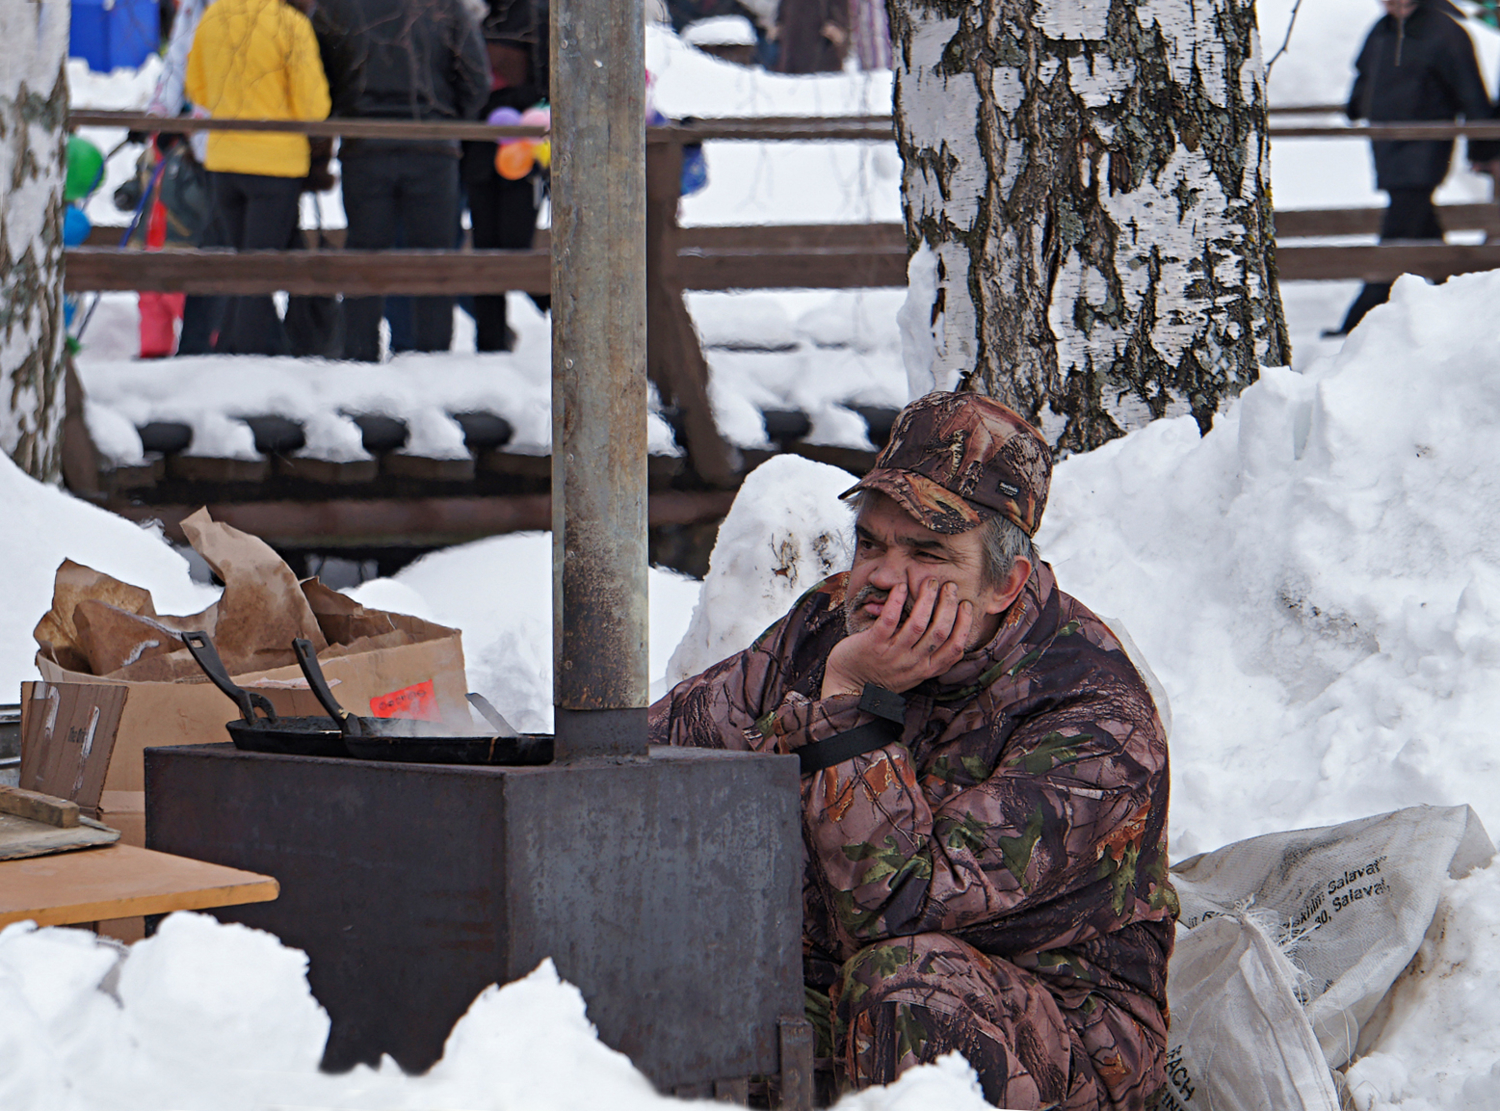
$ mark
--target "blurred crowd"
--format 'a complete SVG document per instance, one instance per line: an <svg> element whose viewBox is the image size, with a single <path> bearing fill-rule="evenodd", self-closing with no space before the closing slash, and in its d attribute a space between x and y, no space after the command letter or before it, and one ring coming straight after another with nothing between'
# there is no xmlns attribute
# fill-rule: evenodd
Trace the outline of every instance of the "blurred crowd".
<svg viewBox="0 0 1500 1111"><path fill-rule="evenodd" d="M176 0L169 15L164 70L147 111L154 115L220 119L462 121L538 124L548 121L548 0ZM270 251L328 244L317 196L339 188L346 225L343 246L351 250L454 249L468 239L478 249L531 248L546 193L550 144L344 137L335 153L333 140L277 131L215 130L150 138L136 178L115 194L118 207L135 213L130 237L148 249L179 245ZM282 311L270 296L193 296L141 293L141 357L214 353L313 356L377 362L385 351L446 351L452 346L454 297L290 297ZM679 29L720 16L741 16L755 31L753 63L793 74L890 65L884 0L654 0L655 17ZM458 299L474 319L479 352L509 351L516 342L503 294ZM687 169L702 178L701 155L694 149Z"/></svg>
<svg viewBox="0 0 1500 1111"><path fill-rule="evenodd" d="M169 35L163 74L147 111L167 117L185 113L213 119L463 121L519 122L528 109L547 119L548 57L546 0L187 0L180 0ZM137 180L116 195L117 205L137 209L146 247L176 244L254 250L299 248L322 229L302 230L303 195L312 194L315 222L321 224L315 196L337 187L342 195L347 249L454 249L464 242L463 211L474 248L530 248L546 186L546 166L527 142L521 159L506 144L435 139L344 138L337 149L338 179L332 174L333 140L275 131L195 132L190 141L153 136ZM389 324L389 351L448 351L453 338L453 297L292 297L282 314L270 296L202 297L142 294L142 356L207 353L297 355L379 361L382 318ZM510 351L517 338L507 323L504 295L462 299L475 321L478 351Z"/></svg>
<svg viewBox="0 0 1500 1111"><path fill-rule="evenodd" d="M548 0L175 0L163 71L148 112L168 117L184 113L215 119L461 121L543 124L549 119ZM349 250L454 249L468 236L476 249L529 249L547 191L550 144L348 137L341 140L335 181L333 141L288 132L215 130L184 140L153 136L136 180L115 197L122 210L135 210L134 234L148 248L174 244L275 251L325 241L316 195L340 188ZM209 353L302 355L378 362L384 351L445 351L451 347L454 319L452 297L292 297L281 313L270 297L217 297L142 293L141 356ZM1461 12L1448 0L1380 0L1386 10L1360 47L1347 113L1352 120L1387 122L1482 120L1500 117L1487 92ZM648 0L648 14L688 36L695 26L731 25L740 61L791 74L890 67L891 47L884 0ZM1441 242L1443 235L1432 193L1448 174L1454 148L1452 140L1384 140L1372 144L1377 186L1389 196L1381 242ZM479 352L509 351L516 342L503 294L460 299L474 319ZM1389 294L1390 283L1371 282L1364 287L1333 335L1344 335ZM1500 142L1470 142L1467 155L1478 170L1500 171ZM687 170L702 184L701 152ZM301 227L309 193L314 228Z"/></svg>

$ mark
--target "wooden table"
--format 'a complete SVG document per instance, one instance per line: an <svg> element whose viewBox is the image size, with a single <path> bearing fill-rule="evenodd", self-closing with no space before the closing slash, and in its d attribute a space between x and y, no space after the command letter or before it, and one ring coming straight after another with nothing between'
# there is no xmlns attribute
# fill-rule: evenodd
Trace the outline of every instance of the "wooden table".
<svg viewBox="0 0 1500 1111"><path fill-rule="evenodd" d="M280 886L273 877L117 843L108 847L0 862L0 927L22 920L34 920L40 926L88 923L111 919L276 900Z"/></svg>

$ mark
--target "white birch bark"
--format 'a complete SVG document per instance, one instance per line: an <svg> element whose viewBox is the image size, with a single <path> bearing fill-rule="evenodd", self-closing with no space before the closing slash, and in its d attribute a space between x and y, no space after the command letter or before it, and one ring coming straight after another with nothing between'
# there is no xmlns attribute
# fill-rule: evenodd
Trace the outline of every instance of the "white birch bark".
<svg viewBox="0 0 1500 1111"><path fill-rule="evenodd" d="M0 447L31 475L49 482L60 478L60 431L63 409L62 230L65 126L68 104L66 61L70 14L68 0L0 0L0 93L0 380L4 387L4 402L0 406Z"/></svg>
<svg viewBox="0 0 1500 1111"><path fill-rule="evenodd" d="M913 277L902 321L914 394L933 388L974 388L998 397L1032 420L1062 450L1086 450L1158 417L1191 412L1205 432L1222 404L1258 377L1258 366L1285 364L1290 352L1275 273L1263 69L1252 0L889 0L897 69L896 114Z"/></svg>

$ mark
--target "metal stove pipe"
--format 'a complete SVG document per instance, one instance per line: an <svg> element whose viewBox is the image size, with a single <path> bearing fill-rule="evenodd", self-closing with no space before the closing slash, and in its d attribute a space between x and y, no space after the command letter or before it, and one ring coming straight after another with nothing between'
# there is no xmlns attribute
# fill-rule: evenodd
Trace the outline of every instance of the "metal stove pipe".
<svg viewBox="0 0 1500 1111"><path fill-rule="evenodd" d="M644 84L644 17L642 0L551 0L552 173L552 499L556 744L559 761L645 754L648 681L647 630L647 435Z"/></svg>

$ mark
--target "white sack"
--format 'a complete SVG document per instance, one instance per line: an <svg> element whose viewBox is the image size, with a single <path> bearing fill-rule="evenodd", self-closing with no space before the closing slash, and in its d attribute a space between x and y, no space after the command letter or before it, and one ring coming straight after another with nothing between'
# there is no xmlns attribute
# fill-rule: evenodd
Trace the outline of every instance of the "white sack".
<svg viewBox="0 0 1500 1111"><path fill-rule="evenodd" d="M1493 858L1494 846L1472 808L1460 806L1409 808L1332 827L1273 834L1242 841L1180 863L1172 872L1182 907L1178 945L1215 916L1233 916L1247 904L1282 921L1287 934L1277 940L1306 979L1299 996L1330 1067L1342 1067L1357 1049L1361 1027L1413 956L1431 922L1446 874L1458 878ZM1189 988L1174 956L1168 981L1175 1028L1190 1017L1178 1010L1176 987Z"/></svg>
<svg viewBox="0 0 1500 1111"><path fill-rule="evenodd" d="M1172 1017L1167 1065L1168 1089L1155 1105L1154 1111L1180 1111L1204 1107L1217 1111L1339 1111L1339 1100L1321 1050L1296 995L1297 971L1249 914L1213 917L1191 930L1179 930L1168 981Z"/></svg>

